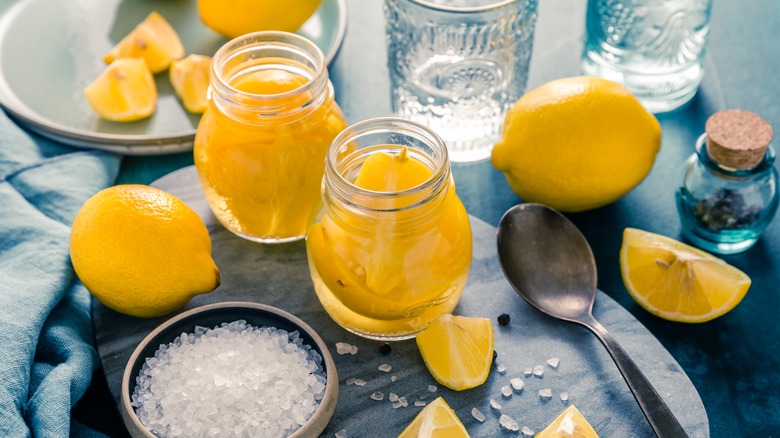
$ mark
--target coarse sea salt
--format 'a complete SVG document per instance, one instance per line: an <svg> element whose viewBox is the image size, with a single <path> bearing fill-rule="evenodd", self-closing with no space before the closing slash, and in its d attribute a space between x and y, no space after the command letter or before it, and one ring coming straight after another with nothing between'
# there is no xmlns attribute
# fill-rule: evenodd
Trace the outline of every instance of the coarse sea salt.
<svg viewBox="0 0 780 438"><path fill-rule="evenodd" d="M485 421L486 417L485 416L480 410L475 407L471 409L471 415L478 421L481 423Z"/></svg>
<svg viewBox="0 0 780 438"><path fill-rule="evenodd" d="M557 358L551 358L547 360L547 363L551 368L556 369L558 368L560 361L560 359L556 357Z"/></svg>
<svg viewBox="0 0 780 438"><path fill-rule="evenodd" d="M378 366L378 370L384 372L389 372L392 370L392 366L388 364L382 364Z"/></svg>
<svg viewBox="0 0 780 438"><path fill-rule="evenodd" d="M538 391L539 397L544 400L549 399L552 397L552 392L550 388L545 388Z"/></svg>
<svg viewBox="0 0 780 438"><path fill-rule="evenodd" d="M499 420L500 425L504 428L510 431L518 431L519 427L518 423L512 418L506 414L502 414Z"/></svg>
<svg viewBox="0 0 780 438"><path fill-rule="evenodd" d="M335 433L335 438L347 438L347 434L345 429L343 429Z"/></svg>
<svg viewBox="0 0 780 438"><path fill-rule="evenodd" d="M494 399L490 399L489 402L490 406L495 410L501 410L502 408L501 404L500 404L496 401Z"/></svg>
<svg viewBox="0 0 780 438"><path fill-rule="evenodd" d="M147 358L137 377L131 403L141 423L158 437L173 436L194 437L210 435L285 437L297 430L311 417L324 396L326 378L320 354L304 343L297 331L291 333L271 327L255 327L241 320L225 323L214 328L196 327L194 333L184 333L169 344L160 346L153 357Z"/></svg>
<svg viewBox="0 0 780 438"><path fill-rule="evenodd" d="M542 378L544 373L544 369L542 365L536 365L533 370L533 374L535 377Z"/></svg>
<svg viewBox="0 0 780 438"><path fill-rule="evenodd" d="M502 387L501 390L502 395L506 398L511 397L512 393L512 389L507 385L506 385Z"/></svg>
<svg viewBox="0 0 780 438"><path fill-rule="evenodd" d="M561 392L560 394L560 398L563 403L568 402L569 398L569 393L567 392Z"/></svg>
<svg viewBox="0 0 780 438"><path fill-rule="evenodd" d="M533 437L535 435L535 431L527 426L523 426L522 430L522 434L529 437Z"/></svg>
<svg viewBox="0 0 780 438"><path fill-rule="evenodd" d="M510 383L512 387L515 391L522 391L524 387L524 383L522 379L518 378L514 378L510 380Z"/></svg>

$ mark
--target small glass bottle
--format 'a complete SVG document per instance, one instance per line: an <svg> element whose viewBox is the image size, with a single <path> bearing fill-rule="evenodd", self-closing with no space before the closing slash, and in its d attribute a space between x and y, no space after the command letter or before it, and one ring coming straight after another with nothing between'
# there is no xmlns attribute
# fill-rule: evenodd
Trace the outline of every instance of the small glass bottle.
<svg viewBox="0 0 780 438"><path fill-rule="evenodd" d="M772 127L758 115L747 111L727 110L714 114L706 122L706 132L697 140L696 151L688 160L682 184L677 193L677 207L681 219L683 236L702 249L719 254L732 254L744 251L753 246L773 218L778 208L778 173L774 166L775 152L770 143L772 136Z"/></svg>
<svg viewBox="0 0 780 438"><path fill-rule="evenodd" d="M427 128L414 122L393 118L379 118L358 123L344 130L334 141L328 153L322 188L322 204L313 210L306 238L309 266L316 294L326 311L336 323L355 334L374 339L403 339L412 337L440 316L453 311L465 286L472 258L472 236L468 214L457 195L444 141Z"/></svg>
<svg viewBox="0 0 780 438"><path fill-rule="evenodd" d="M303 238L309 213L318 199L326 152L335 136L347 126L344 117L334 99L333 87L329 80L324 56L314 43L296 34L269 31L244 35L225 44L215 55L211 64L209 105L200 122L194 142L194 160L207 199L214 214L228 230L246 239L264 243L279 243Z"/></svg>

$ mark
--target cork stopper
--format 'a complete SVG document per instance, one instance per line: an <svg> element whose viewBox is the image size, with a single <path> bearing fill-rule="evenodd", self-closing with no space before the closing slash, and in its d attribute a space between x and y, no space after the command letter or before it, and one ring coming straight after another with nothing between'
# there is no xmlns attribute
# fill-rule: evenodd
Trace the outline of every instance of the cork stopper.
<svg viewBox="0 0 780 438"><path fill-rule="evenodd" d="M706 123L707 145L707 151L711 158L721 165L736 169L748 169L754 167L760 163L772 138L773 132L771 125L755 113L742 110L724 110L716 113L709 117Z"/></svg>

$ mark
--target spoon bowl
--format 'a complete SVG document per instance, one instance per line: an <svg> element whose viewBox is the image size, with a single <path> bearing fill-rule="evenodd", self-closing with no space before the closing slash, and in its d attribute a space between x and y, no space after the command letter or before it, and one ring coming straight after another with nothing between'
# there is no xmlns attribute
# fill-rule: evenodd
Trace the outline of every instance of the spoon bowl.
<svg viewBox="0 0 780 438"><path fill-rule="evenodd" d="M556 210L540 204L521 204L508 210L500 220L497 236L499 262L507 279L520 296L534 307L550 316L582 325L594 333L612 357L653 430L658 437L687 437L686 433L667 405L638 367L612 336L591 314L597 291L597 274L594 257L587 241L574 224Z"/></svg>

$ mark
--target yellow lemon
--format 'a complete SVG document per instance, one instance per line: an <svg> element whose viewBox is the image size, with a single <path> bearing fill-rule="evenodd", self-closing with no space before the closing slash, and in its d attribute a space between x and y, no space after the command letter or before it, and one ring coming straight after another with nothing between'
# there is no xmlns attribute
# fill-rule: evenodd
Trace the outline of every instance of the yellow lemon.
<svg viewBox="0 0 780 438"><path fill-rule="evenodd" d="M598 434L575 406L571 405L566 409L546 428L535 437L537 438L598 438Z"/></svg>
<svg viewBox="0 0 780 438"><path fill-rule="evenodd" d="M511 108L506 117L502 136L492 151L492 164L504 173L511 188L523 201L543 203L563 212L575 212L596 208L616 201L638 185L650 172L660 147L661 135L660 125L653 115L646 111L630 92L617 83L594 77L572 77L552 81L528 92Z"/></svg>
<svg viewBox="0 0 780 438"><path fill-rule="evenodd" d="M162 190L142 185L118 185L98 192L83 205L73 222L70 243L71 260L78 276L95 298L108 307L122 313L138 317L157 317L179 309L194 296L212 291L219 285L220 277L218 269L211 257L211 243L208 231L198 215L177 198Z"/></svg>
<svg viewBox="0 0 780 438"><path fill-rule="evenodd" d="M198 0L198 8L201 19L206 26L219 33L228 37L233 38L252 32L272 30L292 32L298 29L319 7L322 0Z"/></svg>
<svg viewBox="0 0 780 438"><path fill-rule="evenodd" d="M402 432L397 438L468 438L469 435L459 418L442 397L438 397L424 408Z"/></svg>
<svg viewBox="0 0 780 438"><path fill-rule="evenodd" d="M171 83L176 93L181 99L184 106L189 112L196 113L203 113L206 109L208 105L207 93L209 85L209 73L212 57L192 54L181 60L175 62L171 65L169 74Z"/></svg>
<svg viewBox="0 0 780 438"><path fill-rule="evenodd" d="M446 314L441 316L428 327L416 336L416 341L425 364L432 376L441 384L451 389L459 391L476 387L485 382L488 377L493 357L494 336L491 320L486 318L475 318Z"/></svg>
<svg viewBox="0 0 780 438"><path fill-rule="evenodd" d="M649 312L668 320L693 323L709 321L730 311L743 299L751 284L751 280L745 273L710 254L664 236L628 227L624 232L620 256L621 273L627 290L634 300Z"/></svg>
<svg viewBox="0 0 780 438"><path fill-rule="evenodd" d="M146 19L139 24L104 56L104 62L109 64L120 58L140 58L144 60L152 73L157 73L167 69L173 61L180 59L184 56L184 48L179 36L170 24L158 13L153 11Z"/></svg>
<svg viewBox="0 0 780 438"><path fill-rule="evenodd" d="M148 117L156 110L157 90L153 77L143 60L127 58L115 61L89 85L85 88L84 93L90 105L102 118L113 121L132 121Z"/></svg>

